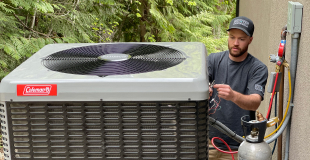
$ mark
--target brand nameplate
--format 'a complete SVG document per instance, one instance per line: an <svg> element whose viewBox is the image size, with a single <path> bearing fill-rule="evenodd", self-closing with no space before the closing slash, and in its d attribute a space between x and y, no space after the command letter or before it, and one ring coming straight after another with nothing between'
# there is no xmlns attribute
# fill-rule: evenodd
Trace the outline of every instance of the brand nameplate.
<svg viewBox="0 0 310 160"><path fill-rule="evenodd" d="M17 87L17 96L57 96L57 85L55 84L22 84L18 84Z"/></svg>

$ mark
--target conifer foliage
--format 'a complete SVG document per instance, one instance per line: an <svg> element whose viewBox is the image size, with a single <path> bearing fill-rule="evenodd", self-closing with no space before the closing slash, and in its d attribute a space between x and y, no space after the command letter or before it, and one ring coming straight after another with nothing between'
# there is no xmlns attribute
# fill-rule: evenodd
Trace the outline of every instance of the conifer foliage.
<svg viewBox="0 0 310 160"><path fill-rule="evenodd" d="M226 30L229 20L234 17L235 7L235 0L0 0L0 80L16 67L47 44L58 43L94 43L117 42L186 42L199 41L205 43L209 53L227 49L226 37Z"/></svg>

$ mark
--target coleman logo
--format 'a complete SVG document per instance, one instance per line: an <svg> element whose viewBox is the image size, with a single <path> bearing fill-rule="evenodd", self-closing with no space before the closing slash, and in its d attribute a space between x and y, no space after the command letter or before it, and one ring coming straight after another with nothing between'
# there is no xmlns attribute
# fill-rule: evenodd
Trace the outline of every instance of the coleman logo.
<svg viewBox="0 0 310 160"><path fill-rule="evenodd" d="M49 94L52 87L53 86L48 85L50 86L26 86L24 89L24 93L23 93L24 95L31 94L38 94L47 95Z"/></svg>
<svg viewBox="0 0 310 160"><path fill-rule="evenodd" d="M33 85L17 85L17 96L53 96L57 95L57 85L55 84L35 84Z"/></svg>

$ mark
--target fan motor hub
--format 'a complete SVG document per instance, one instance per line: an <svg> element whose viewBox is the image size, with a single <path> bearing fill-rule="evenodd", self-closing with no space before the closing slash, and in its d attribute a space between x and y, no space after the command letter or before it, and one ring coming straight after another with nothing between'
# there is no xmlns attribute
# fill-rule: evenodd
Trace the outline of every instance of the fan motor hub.
<svg viewBox="0 0 310 160"><path fill-rule="evenodd" d="M123 61L127 60L131 58L131 56L127 54L117 53L113 53L111 54L107 54L99 56L98 59L106 61Z"/></svg>

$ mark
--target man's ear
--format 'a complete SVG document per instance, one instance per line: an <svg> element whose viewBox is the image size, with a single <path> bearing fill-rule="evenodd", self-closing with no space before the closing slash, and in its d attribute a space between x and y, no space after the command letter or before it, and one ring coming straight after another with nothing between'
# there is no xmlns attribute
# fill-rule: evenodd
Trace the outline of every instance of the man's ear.
<svg viewBox="0 0 310 160"><path fill-rule="evenodd" d="M249 43L250 45L253 39L253 37L250 37L250 41Z"/></svg>

